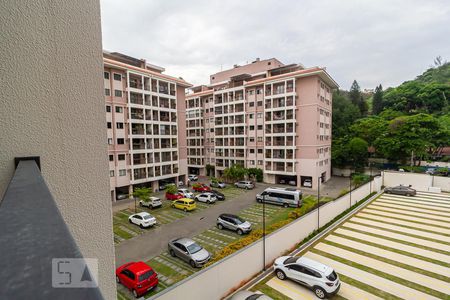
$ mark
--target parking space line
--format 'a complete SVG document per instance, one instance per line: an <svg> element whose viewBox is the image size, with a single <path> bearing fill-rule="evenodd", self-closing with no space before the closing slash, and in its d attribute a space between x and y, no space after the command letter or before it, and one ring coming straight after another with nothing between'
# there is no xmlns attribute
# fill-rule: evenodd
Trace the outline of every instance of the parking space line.
<svg viewBox="0 0 450 300"><path fill-rule="evenodd" d="M378 210L370 209L366 208L361 212L367 213L371 213L395 218L408 221L417 222L423 223L431 225L435 225L441 227L449 228L450 230L450 223L448 222L436 221L430 219L426 219L417 217L412 217L401 215L394 213L383 212Z"/></svg>
<svg viewBox="0 0 450 300"><path fill-rule="evenodd" d="M389 293L396 296L406 299L440 299L435 297L405 286L387 279L345 264L320 255L311 252L307 252L304 256L309 258L320 262L329 266L348 277L355 278L363 283Z"/></svg>
<svg viewBox="0 0 450 300"><path fill-rule="evenodd" d="M269 281L265 284L275 289L276 290L292 299L298 300L302 299L313 300L317 299L313 293L309 290L304 287L301 287L297 285L290 281L282 281L275 277Z"/></svg>
<svg viewBox="0 0 450 300"><path fill-rule="evenodd" d="M343 297L347 299L368 300L382 300L382 298L367 292L343 281L341 279L341 287L338 293L338 295Z"/></svg>
<svg viewBox="0 0 450 300"><path fill-rule="evenodd" d="M416 258L387 250L351 240L352 239L343 238L339 236L334 235L330 235L325 238L325 240L363 251L367 253L375 255L389 259L398 261L408 265L441 275L446 276L450 276L450 268L449 268Z"/></svg>

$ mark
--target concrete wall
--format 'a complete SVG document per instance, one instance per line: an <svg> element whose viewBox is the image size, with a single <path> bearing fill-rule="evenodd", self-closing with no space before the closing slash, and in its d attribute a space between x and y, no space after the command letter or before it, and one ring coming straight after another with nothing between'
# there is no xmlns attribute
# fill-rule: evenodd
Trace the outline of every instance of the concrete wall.
<svg viewBox="0 0 450 300"><path fill-rule="evenodd" d="M450 192L450 177L434 176L426 174L420 173L399 172L395 171L383 171L383 185L387 187L396 186L401 184L406 186L411 185L415 189L419 191L428 191L430 187L439 187L442 191L446 192Z"/></svg>
<svg viewBox="0 0 450 300"><path fill-rule="evenodd" d="M0 24L2 24L0 50L0 129L0 200L14 172L14 156L40 156L43 175L61 212L84 256L99 259L99 284L105 299L116 299L116 290L114 274L114 255L112 223L112 211L110 199L108 170L104 99L103 92L103 71L99 0L81 1L5 0L0 2Z"/></svg>
<svg viewBox="0 0 450 300"><path fill-rule="evenodd" d="M242 282L250 279L263 269L263 242L261 240L229 256L223 260L199 272L150 299L160 299L164 300L181 299L219 299L225 296L232 289L239 286ZM266 265L270 265L274 259L281 255L293 247L301 241L317 228L318 211L314 210L293 222L267 236L266 241ZM370 184L368 183L351 192L351 201L349 194L330 202L325 205L320 207L320 227L331 221L335 217L360 200L369 195L370 191L380 191L382 179L377 176Z"/></svg>

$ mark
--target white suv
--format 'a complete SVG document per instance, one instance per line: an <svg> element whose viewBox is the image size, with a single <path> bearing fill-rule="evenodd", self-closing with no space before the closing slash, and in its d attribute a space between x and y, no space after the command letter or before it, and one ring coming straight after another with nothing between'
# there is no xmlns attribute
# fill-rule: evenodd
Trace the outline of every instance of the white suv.
<svg viewBox="0 0 450 300"><path fill-rule="evenodd" d="M211 193L209 193L205 192L207 193L202 193L196 196L195 195L195 200L199 201L200 202L204 202L209 204L211 203L215 203L217 199L215 195Z"/></svg>
<svg viewBox="0 0 450 300"><path fill-rule="evenodd" d="M288 278L306 286L312 289L316 296L321 299L335 295L340 290L340 281L338 276L334 270L330 267L316 261L303 257L282 256L276 259L273 266L276 276L281 280Z"/></svg>

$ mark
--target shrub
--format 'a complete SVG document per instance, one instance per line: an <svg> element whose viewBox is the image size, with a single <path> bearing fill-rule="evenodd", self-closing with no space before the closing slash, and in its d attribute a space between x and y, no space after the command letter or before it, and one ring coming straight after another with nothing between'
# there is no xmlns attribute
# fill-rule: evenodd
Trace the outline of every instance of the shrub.
<svg viewBox="0 0 450 300"><path fill-rule="evenodd" d="M200 188L201 186L201 184L199 183L195 183L191 186L194 188Z"/></svg>
<svg viewBox="0 0 450 300"><path fill-rule="evenodd" d="M176 194L178 191L177 187L175 186L177 185L171 184L166 187L166 192L170 194Z"/></svg>

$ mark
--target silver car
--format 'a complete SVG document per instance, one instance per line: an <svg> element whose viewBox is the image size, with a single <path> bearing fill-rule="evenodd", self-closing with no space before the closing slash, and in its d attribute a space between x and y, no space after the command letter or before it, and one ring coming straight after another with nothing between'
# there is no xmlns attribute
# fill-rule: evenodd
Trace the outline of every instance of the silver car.
<svg viewBox="0 0 450 300"><path fill-rule="evenodd" d="M221 214L217 219L217 227L220 229L227 229L235 231L240 235L250 232L252 230L251 225L252 224L247 221L243 220L243 219L236 215L230 214Z"/></svg>
<svg viewBox="0 0 450 300"><path fill-rule="evenodd" d="M240 291L233 295L231 299L229 300L273 300L273 299L266 295L244 290L245 291Z"/></svg>
<svg viewBox="0 0 450 300"><path fill-rule="evenodd" d="M171 240L168 244L168 248L169 252L172 257L177 257L181 259L190 264L193 268L202 266L210 260L211 256L209 252L192 240L187 238L176 238L178 239Z"/></svg>
<svg viewBox="0 0 450 300"><path fill-rule="evenodd" d="M235 183L234 182L235 187L246 189L253 189L255 187L253 183L250 181L239 181Z"/></svg>
<svg viewBox="0 0 450 300"><path fill-rule="evenodd" d="M198 202L203 202L208 204L215 203L217 199L215 195L215 194L207 192L203 193L202 193L196 196L195 195L195 200L200 201Z"/></svg>

